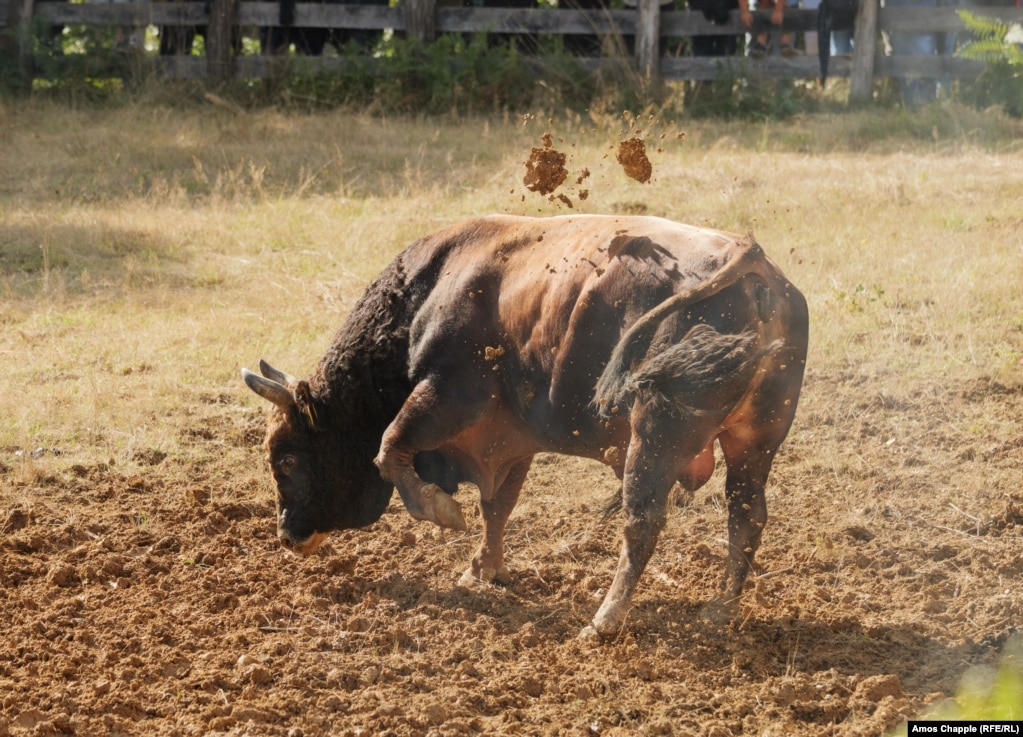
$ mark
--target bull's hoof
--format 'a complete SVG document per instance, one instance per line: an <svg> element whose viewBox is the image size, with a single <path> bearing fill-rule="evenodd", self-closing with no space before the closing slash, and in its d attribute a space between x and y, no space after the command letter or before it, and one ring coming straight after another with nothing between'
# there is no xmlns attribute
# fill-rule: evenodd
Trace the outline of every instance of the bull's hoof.
<svg viewBox="0 0 1023 737"><path fill-rule="evenodd" d="M442 491L434 485L429 485L423 492L432 513L429 519L442 527L461 532L468 529L460 506L452 496Z"/></svg>
<svg viewBox="0 0 1023 737"><path fill-rule="evenodd" d="M506 566L502 566L498 569L484 567L478 569L474 566L470 566L462 575L459 580L459 584L466 587L470 587L475 585L490 584L509 585L512 580L510 572Z"/></svg>
<svg viewBox="0 0 1023 737"><path fill-rule="evenodd" d="M699 617L716 625L726 625L733 621L739 613L739 601L737 597L726 599L720 597L716 597L706 604L699 612Z"/></svg>
<svg viewBox="0 0 1023 737"><path fill-rule="evenodd" d="M600 638L606 640L615 638L621 631L625 623L628 607L619 605L609 605L605 603L598 611L591 623L592 628Z"/></svg>

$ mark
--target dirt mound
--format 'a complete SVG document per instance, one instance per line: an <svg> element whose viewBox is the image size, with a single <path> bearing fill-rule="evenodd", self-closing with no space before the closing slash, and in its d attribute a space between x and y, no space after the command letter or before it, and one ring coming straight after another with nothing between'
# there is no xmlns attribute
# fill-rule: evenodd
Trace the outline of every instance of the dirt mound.
<svg viewBox="0 0 1023 737"><path fill-rule="evenodd" d="M635 180L642 183L649 182L652 175L652 165L647 155L645 142L640 137L633 137L619 142L616 151L616 160L623 168L626 175Z"/></svg>

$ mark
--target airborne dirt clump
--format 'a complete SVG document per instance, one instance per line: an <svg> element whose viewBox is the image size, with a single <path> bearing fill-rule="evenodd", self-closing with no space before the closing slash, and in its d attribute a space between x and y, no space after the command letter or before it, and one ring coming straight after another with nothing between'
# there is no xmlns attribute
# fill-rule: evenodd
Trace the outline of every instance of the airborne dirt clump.
<svg viewBox="0 0 1023 737"><path fill-rule="evenodd" d="M568 176L568 172L565 166L567 159L566 153L557 151L553 146L553 139L550 133L545 133L542 137L543 148L532 147L529 157L525 163L526 171L523 183L529 190L544 195L549 195L564 183Z"/></svg>
<svg viewBox="0 0 1023 737"><path fill-rule="evenodd" d="M622 167L627 176L641 183L645 183L649 181L652 175L652 165L647 155L645 142L637 137L621 140L616 149L616 160Z"/></svg>

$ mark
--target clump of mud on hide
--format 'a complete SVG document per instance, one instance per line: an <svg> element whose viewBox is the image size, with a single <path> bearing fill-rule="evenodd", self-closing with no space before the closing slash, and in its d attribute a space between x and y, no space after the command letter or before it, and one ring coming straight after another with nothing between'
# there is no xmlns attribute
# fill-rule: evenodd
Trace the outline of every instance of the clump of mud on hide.
<svg viewBox="0 0 1023 737"><path fill-rule="evenodd" d="M523 182L528 190L544 195L549 195L565 182L569 174L565 167L567 156L553 148L553 139L550 133L544 133L541 139L544 148L532 147L529 158L525 163L526 167L526 173Z"/></svg>
<svg viewBox="0 0 1023 737"><path fill-rule="evenodd" d="M652 175L652 165L647 155L645 142L636 136L619 142L616 151L616 160L623 168L626 175L633 179L642 183L648 182Z"/></svg>

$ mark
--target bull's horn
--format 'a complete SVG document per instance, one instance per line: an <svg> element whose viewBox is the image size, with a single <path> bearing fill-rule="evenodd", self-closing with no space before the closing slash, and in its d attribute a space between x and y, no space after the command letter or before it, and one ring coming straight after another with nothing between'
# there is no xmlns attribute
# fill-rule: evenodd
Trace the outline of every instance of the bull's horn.
<svg viewBox="0 0 1023 737"><path fill-rule="evenodd" d="M248 387L258 395L271 402L282 409L287 409L295 404L294 396L288 388L279 382L257 375L243 368L242 373L243 379Z"/></svg>
<svg viewBox="0 0 1023 737"><path fill-rule="evenodd" d="M271 366L264 360L260 358L259 366L262 376L272 381L287 387L295 386L299 382L294 377Z"/></svg>

